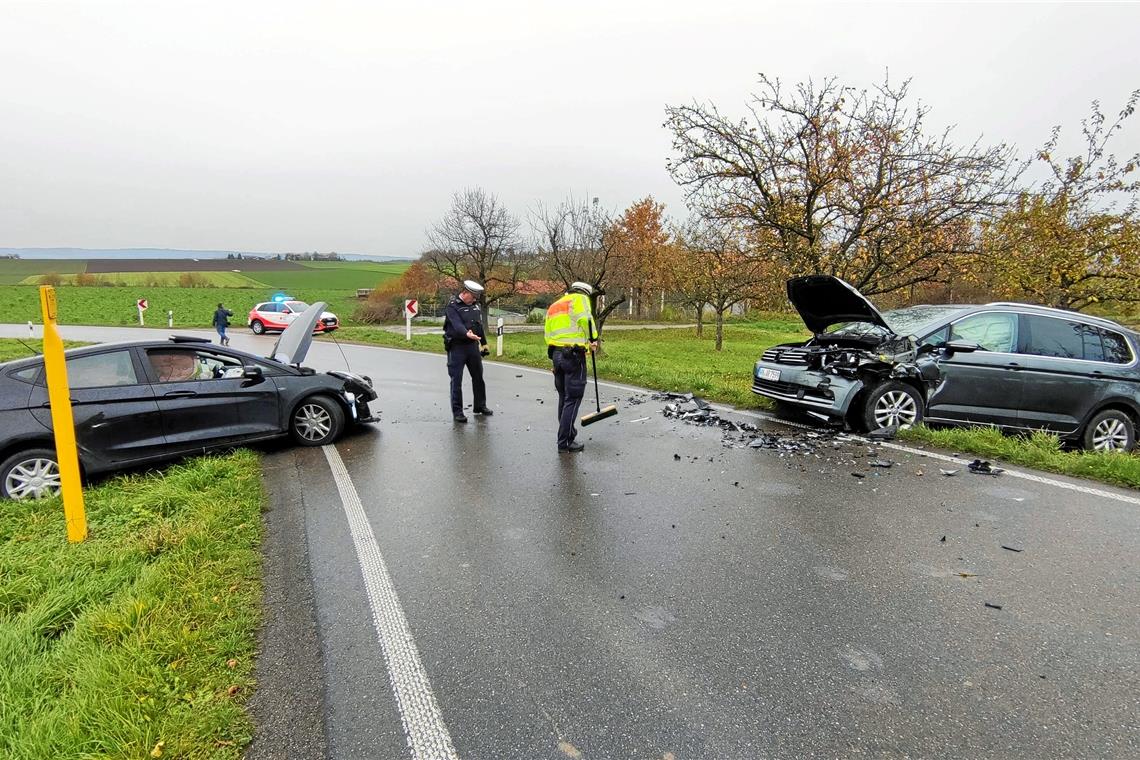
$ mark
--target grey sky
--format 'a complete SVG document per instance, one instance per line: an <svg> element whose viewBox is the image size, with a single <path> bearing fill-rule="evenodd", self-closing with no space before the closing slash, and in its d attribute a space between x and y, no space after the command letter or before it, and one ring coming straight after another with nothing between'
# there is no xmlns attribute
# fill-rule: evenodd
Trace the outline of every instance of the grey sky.
<svg viewBox="0 0 1140 760"><path fill-rule="evenodd" d="M496 193L520 216L538 200L553 204L571 192L619 209L650 193L680 213L682 196L663 169L671 143L662 125L664 104L700 99L739 111L761 70L789 82L836 73L851 85L870 86L889 68L893 78L913 77L912 92L932 107L932 123L955 123L957 138L1015 142L1025 153L1043 141L1056 122L1075 128L1094 97L1113 115L1140 81L1140 4L777 5L758 2L399 2L142 2L0 1L0 246L165 247L277 251L318 249L386 255L414 255L423 249L425 228L443 213L453 190L478 185ZM1140 115L1116 146L1118 155L1140 151Z"/></svg>

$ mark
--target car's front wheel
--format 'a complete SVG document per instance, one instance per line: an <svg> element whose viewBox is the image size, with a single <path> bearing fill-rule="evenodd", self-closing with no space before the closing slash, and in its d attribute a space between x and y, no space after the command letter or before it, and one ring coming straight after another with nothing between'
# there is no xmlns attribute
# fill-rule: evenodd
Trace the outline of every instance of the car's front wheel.
<svg viewBox="0 0 1140 760"><path fill-rule="evenodd" d="M1094 416L1086 426L1082 436L1084 448L1088 450L1101 451L1131 451L1135 446L1135 425L1132 419L1125 413L1119 410L1109 409L1101 412Z"/></svg>
<svg viewBox="0 0 1140 760"><path fill-rule="evenodd" d="M250 324L250 327L253 333L259 335L263 334L265 331L265 327L263 323L259 320L254 319Z"/></svg>
<svg viewBox="0 0 1140 760"><path fill-rule="evenodd" d="M897 381L887 381L872 388L865 398L861 416L864 429L870 431L882 428L912 426L921 422L924 415L924 403L922 397L913 387Z"/></svg>
<svg viewBox="0 0 1140 760"><path fill-rule="evenodd" d="M42 498L59 494L61 489L60 473L55 451L37 448L23 451L10 457L0 464L0 497L15 499Z"/></svg>
<svg viewBox="0 0 1140 760"><path fill-rule="evenodd" d="M296 442L305 446L321 446L332 442L339 436L344 426L344 412L334 400L324 396L313 396L302 401L293 412L290 424L290 433Z"/></svg>

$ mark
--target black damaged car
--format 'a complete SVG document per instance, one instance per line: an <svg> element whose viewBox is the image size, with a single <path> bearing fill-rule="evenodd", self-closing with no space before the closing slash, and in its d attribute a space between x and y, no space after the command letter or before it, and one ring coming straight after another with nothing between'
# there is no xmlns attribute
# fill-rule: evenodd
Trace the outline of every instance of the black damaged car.
<svg viewBox="0 0 1140 760"><path fill-rule="evenodd" d="M65 352L81 469L86 476L288 436L299 445L318 446L334 441L350 425L375 421L368 404L378 397L369 378L346 372L319 373L301 365L311 343L313 327L326 305L314 304L281 335L270 358L259 357L201 339L173 337L169 340L94 345ZM59 492L60 485L42 357L0 364L0 496L19 499L41 497Z"/></svg>

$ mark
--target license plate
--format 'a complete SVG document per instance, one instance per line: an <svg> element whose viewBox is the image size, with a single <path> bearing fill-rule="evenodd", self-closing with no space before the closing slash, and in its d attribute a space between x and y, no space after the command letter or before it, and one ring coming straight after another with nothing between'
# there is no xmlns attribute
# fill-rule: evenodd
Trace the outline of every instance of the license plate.
<svg viewBox="0 0 1140 760"><path fill-rule="evenodd" d="M761 379L769 381L779 381L781 374L780 370L777 370L765 368L761 368L760 374Z"/></svg>

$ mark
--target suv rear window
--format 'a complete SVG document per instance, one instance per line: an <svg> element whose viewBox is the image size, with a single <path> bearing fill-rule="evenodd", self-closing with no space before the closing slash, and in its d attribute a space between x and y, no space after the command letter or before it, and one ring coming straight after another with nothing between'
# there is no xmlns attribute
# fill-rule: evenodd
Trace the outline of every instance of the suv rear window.
<svg viewBox="0 0 1140 760"><path fill-rule="evenodd" d="M1131 352L1124 336L1095 326L1069 320L1035 315L1023 315L1025 334L1025 344L1023 352L1034 355L1102 362L1126 364L1131 361Z"/></svg>

